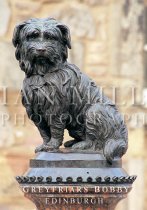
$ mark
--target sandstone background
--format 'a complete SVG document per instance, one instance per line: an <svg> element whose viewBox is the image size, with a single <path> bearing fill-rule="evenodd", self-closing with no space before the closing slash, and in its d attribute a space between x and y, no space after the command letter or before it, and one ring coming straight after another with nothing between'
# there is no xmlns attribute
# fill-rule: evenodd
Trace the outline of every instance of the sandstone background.
<svg viewBox="0 0 147 210"><path fill-rule="evenodd" d="M72 43L72 50L70 51L69 60L74 63L96 81L99 86L103 87L104 93L109 96L112 100L116 99L116 103L123 114L129 129L129 149L126 156L123 159L123 164L130 175L137 174L138 177L128 198L118 205L117 210L147 210L147 180L146 176L147 170L147 157L146 153L147 147L147 136L146 132L147 124L147 59L147 31L146 27L147 17L146 1L140 0L20 0L0 0L0 210L30 210L36 209L31 202L24 198L18 187L14 178L17 175L21 175L27 169L29 159L34 156L34 146L40 143L41 139L37 130L27 118L25 111L21 104L20 95L21 84L24 76L14 56L15 51L11 42L14 26L18 23L31 17L46 17L50 16L54 17L68 25L71 31ZM68 139L67 133L64 138Z"/></svg>

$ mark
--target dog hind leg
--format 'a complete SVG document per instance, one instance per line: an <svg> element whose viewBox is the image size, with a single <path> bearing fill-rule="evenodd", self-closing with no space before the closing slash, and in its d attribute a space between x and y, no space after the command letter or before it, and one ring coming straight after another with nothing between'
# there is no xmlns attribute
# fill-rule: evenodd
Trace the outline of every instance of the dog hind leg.
<svg viewBox="0 0 147 210"><path fill-rule="evenodd" d="M64 143L64 147L68 148L73 146L75 144L80 142L80 140L73 139L71 140L70 140Z"/></svg>
<svg viewBox="0 0 147 210"><path fill-rule="evenodd" d="M86 130L87 128L81 131L80 127L78 131L77 129L77 132L72 136L76 138L75 142L73 141L72 143L74 144L71 145L72 149L77 149L81 150L92 149L93 145L94 142L92 141L91 140L88 136L87 134L87 130Z"/></svg>
<svg viewBox="0 0 147 210"><path fill-rule="evenodd" d="M82 129L81 130L81 126L77 131L77 127L76 129L69 129L68 132L69 130L69 135L75 139L73 139L68 141L64 143L64 146L70 148L75 144L76 144L84 140L83 133L84 133Z"/></svg>
<svg viewBox="0 0 147 210"><path fill-rule="evenodd" d="M77 143L75 143L72 147L72 149L77 149L82 150L91 149L93 145L93 142L90 140L84 140L86 141L81 141Z"/></svg>
<svg viewBox="0 0 147 210"><path fill-rule="evenodd" d="M114 105L102 104L94 104L87 110L86 117L86 133L87 139L90 139L96 147L92 147L96 150L103 150L104 156L105 154L106 160L110 163L112 163L112 160L116 157L122 157L122 155L126 152L127 148L127 129L121 116Z"/></svg>

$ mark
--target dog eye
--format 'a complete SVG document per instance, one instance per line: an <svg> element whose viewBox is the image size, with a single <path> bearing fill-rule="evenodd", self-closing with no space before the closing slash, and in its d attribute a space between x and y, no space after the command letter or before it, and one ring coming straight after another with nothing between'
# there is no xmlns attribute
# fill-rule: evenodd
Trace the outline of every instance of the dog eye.
<svg viewBox="0 0 147 210"><path fill-rule="evenodd" d="M50 39L50 35L46 33L44 35L45 40L46 39Z"/></svg>
<svg viewBox="0 0 147 210"><path fill-rule="evenodd" d="M27 36L28 41L30 39L34 39L38 37L39 35L39 33L37 32L33 32L35 33L29 34Z"/></svg>
<svg viewBox="0 0 147 210"><path fill-rule="evenodd" d="M56 37L52 36L49 34L45 33L44 36L45 39L50 40L56 40Z"/></svg>

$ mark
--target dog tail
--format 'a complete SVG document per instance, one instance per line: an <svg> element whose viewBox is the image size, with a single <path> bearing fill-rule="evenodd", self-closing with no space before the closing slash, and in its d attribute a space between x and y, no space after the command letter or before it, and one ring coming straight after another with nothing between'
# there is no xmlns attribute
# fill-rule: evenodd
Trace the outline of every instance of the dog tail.
<svg viewBox="0 0 147 210"><path fill-rule="evenodd" d="M105 156L107 161L111 164L112 164L113 159L116 158L120 158L126 153L128 146L127 141L126 141L123 139L117 139L119 140L114 139L110 139L105 142L104 151L104 156Z"/></svg>

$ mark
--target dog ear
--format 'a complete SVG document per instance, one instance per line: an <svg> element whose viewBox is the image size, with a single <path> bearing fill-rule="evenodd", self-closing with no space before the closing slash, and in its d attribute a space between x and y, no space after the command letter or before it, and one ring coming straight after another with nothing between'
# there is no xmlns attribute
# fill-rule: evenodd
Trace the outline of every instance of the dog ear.
<svg viewBox="0 0 147 210"><path fill-rule="evenodd" d="M19 45L20 37L20 33L21 29L27 24L24 22L22 23L17 25L14 30L13 35L12 44L13 42L14 47L17 47L18 43Z"/></svg>
<svg viewBox="0 0 147 210"><path fill-rule="evenodd" d="M71 40L70 31L68 27L62 24L58 24L57 26L60 30L62 34L64 42L65 42L69 49L71 49Z"/></svg>

